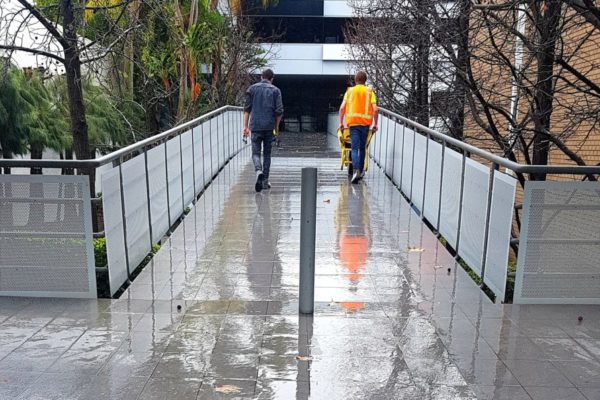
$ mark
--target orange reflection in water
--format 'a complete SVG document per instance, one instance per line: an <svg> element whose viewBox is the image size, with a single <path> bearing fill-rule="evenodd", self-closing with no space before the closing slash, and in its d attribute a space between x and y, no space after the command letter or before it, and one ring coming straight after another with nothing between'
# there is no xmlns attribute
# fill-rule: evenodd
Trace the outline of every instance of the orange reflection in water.
<svg viewBox="0 0 600 400"><path fill-rule="evenodd" d="M363 302L341 302L340 304L343 309L349 312L356 312L361 310L365 307L365 303Z"/></svg>
<svg viewBox="0 0 600 400"><path fill-rule="evenodd" d="M370 245L369 224L369 211L365 184L353 185L347 182L343 182L340 188L340 197L338 203L335 220L336 224L339 258L343 266L347 271L347 276L351 285L350 289L355 289L362 278L368 259ZM364 303L360 302L346 302L341 304L343 308L353 312L364 308Z"/></svg>

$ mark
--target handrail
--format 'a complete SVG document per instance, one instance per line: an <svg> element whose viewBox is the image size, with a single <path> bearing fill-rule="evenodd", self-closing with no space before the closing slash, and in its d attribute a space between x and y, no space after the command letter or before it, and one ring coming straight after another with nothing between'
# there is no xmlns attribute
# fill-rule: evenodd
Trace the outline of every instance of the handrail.
<svg viewBox="0 0 600 400"><path fill-rule="evenodd" d="M77 169L86 168L96 168L121 158L126 155L130 154L150 145L161 141L171 136L180 131L195 127L205 120L221 114L227 111L242 110L242 107L227 105L212 111L192 120L150 137L95 159L83 160L72 160L16 159L0 159L0 168L4 167L11 168L73 168Z"/></svg>
<svg viewBox="0 0 600 400"><path fill-rule="evenodd" d="M558 174L575 174L579 175L600 174L600 166L569 166L547 165L535 165L521 164L499 156L454 138L431 129L391 111L380 107L379 110L388 115L406 124L418 129L421 132L428 134L432 137L436 138L470 153L475 154L493 163L518 173L535 173Z"/></svg>

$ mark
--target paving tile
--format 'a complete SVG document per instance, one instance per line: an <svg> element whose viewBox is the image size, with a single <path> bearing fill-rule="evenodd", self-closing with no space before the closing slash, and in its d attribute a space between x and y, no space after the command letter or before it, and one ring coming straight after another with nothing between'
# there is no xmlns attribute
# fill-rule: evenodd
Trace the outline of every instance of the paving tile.
<svg viewBox="0 0 600 400"><path fill-rule="evenodd" d="M254 398L254 396L256 385L256 380L226 379L208 379L203 382L197 396L197 400L212 400L239 399Z"/></svg>
<svg viewBox="0 0 600 400"><path fill-rule="evenodd" d="M141 393L138 398L146 400L184 400L195 399L201 386L201 379L182 377L175 377L173 378L150 378L146 383Z"/></svg>
<svg viewBox="0 0 600 400"><path fill-rule="evenodd" d="M210 359L210 362L206 371L206 376L214 378L249 380L256 380L258 375L259 356L252 354L224 353L213 353Z"/></svg>
<svg viewBox="0 0 600 400"><path fill-rule="evenodd" d="M476 357L451 357L467 383L474 385L493 386L520 386L519 381L506 366L503 362L498 359L488 359Z"/></svg>
<svg viewBox="0 0 600 400"><path fill-rule="evenodd" d="M526 386L566 387L573 387L573 384L563 375L565 372L563 368L557 369L551 362L545 361L515 360L505 360L505 364L517 379L521 385Z"/></svg>
<svg viewBox="0 0 600 400"><path fill-rule="evenodd" d="M578 389L574 388L563 388L541 387L524 387L533 400L566 400L564 399L573 400L587 400Z"/></svg>
<svg viewBox="0 0 600 400"><path fill-rule="evenodd" d="M210 356L207 352L201 352L190 350L184 353L163 353L152 372L152 378L162 378L173 379L177 378L184 379L202 379L206 371Z"/></svg>
<svg viewBox="0 0 600 400"><path fill-rule="evenodd" d="M600 388L600 362L588 360L589 361L562 361L553 363L577 388Z"/></svg>
<svg viewBox="0 0 600 400"><path fill-rule="evenodd" d="M587 400L600 400L600 388L579 388L579 391L584 395Z"/></svg>
<svg viewBox="0 0 600 400"><path fill-rule="evenodd" d="M255 393L255 398L259 400L285 400L290 399L305 400L309 399L310 393L310 383L305 381L286 380L288 381L264 379L257 382Z"/></svg>
<svg viewBox="0 0 600 400"><path fill-rule="evenodd" d="M527 392L525 389L519 386L485 386L479 385L473 387L478 399L495 400L532 400L531 396Z"/></svg>

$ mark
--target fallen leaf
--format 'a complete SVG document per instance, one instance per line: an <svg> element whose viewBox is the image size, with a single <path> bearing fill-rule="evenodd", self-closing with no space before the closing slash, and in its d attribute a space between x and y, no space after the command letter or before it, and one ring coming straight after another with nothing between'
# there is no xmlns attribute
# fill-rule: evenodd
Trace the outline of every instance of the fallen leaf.
<svg viewBox="0 0 600 400"><path fill-rule="evenodd" d="M215 389L216 392L228 394L232 394L239 393L241 392L241 388L233 385L224 385L216 388Z"/></svg>
<svg viewBox="0 0 600 400"><path fill-rule="evenodd" d="M332 201L330 199L326 199L325 201L324 199L324 203L329 203Z"/></svg>
<svg viewBox="0 0 600 400"><path fill-rule="evenodd" d="M312 357L306 356L296 356L296 359L299 361L312 361Z"/></svg>
<svg viewBox="0 0 600 400"><path fill-rule="evenodd" d="M425 249L417 247L410 247L409 245L408 250L410 252L424 252L425 250Z"/></svg>

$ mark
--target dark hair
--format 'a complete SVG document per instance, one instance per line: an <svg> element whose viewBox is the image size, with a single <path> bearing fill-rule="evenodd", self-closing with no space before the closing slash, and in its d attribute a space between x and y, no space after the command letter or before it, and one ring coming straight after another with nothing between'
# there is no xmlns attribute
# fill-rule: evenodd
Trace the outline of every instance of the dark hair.
<svg viewBox="0 0 600 400"><path fill-rule="evenodd" d="M366 72L362 71L363 70L356 72L355 76L355 80L356 84L362 84L366 83L367 77L367 76Z"/></svg>
<svg viewBox="0 0 600 400"><path fill-rule="evenodd" d="M272 70L270 69L264 69L261 75L262 79L272 80L274 76L274 74Z"/></svg>

